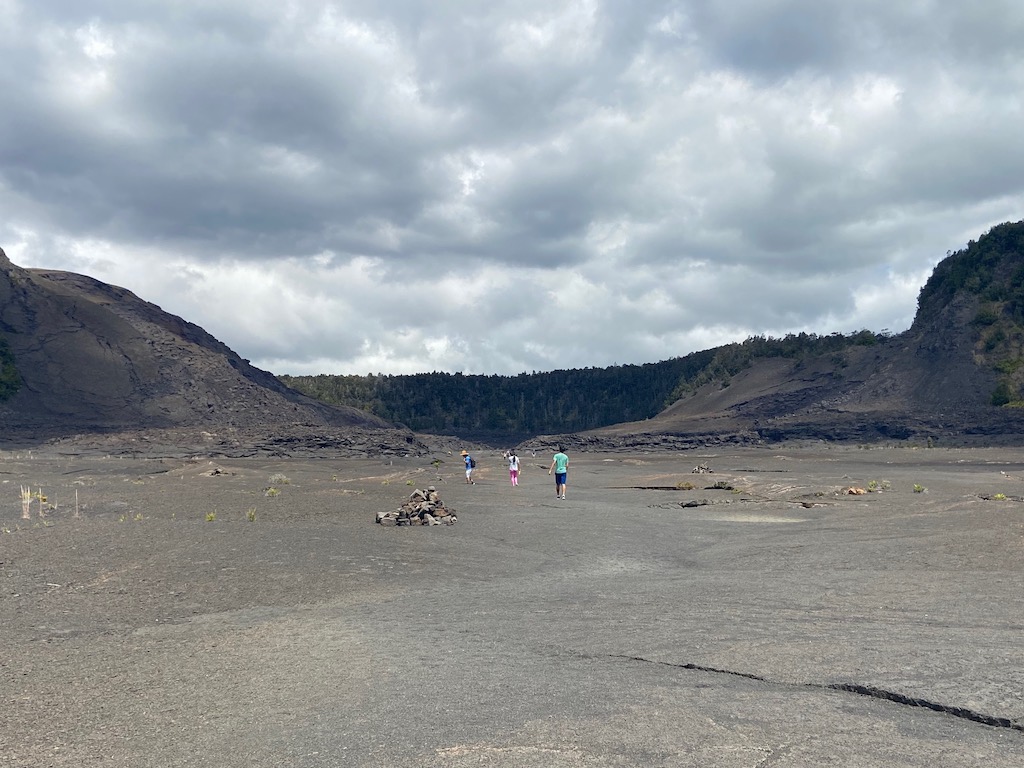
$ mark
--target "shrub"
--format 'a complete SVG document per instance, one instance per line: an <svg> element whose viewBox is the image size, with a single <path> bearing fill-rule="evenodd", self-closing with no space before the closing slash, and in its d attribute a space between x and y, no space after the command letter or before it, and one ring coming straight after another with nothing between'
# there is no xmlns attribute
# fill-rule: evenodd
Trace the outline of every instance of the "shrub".
<svg viewBox="0 0 1024 768"><path fill-rule="evenodd" d="M1016 400L1017 396L1016 389L1010 381L1004 378L999 381L991 396L991 404L995 406L1004 406Z"/></svg>
<svg viewBox="0 0 1024 768"><path fill-rule="evenodd" d="M5 338L0 335L0 403L11 398L19 389L22 383L20 375L15 365L14 357Z"/></svg>
<svg viewBox="0 0 1024 768"><path fill-rule="evenodd" d="M973 325L981 327L989 326L995 323L999 320L999 312L997 308L990 304L988 304L981 307L973 320L971 321Z"/></svg>

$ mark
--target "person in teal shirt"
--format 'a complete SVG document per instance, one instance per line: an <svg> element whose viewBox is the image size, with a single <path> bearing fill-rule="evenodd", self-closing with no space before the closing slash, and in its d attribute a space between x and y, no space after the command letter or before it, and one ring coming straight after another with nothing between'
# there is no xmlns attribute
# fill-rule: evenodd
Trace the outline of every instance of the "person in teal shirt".
<svg viewBox="0 0 1024 768"><path fill-rule="evenodd" d="M565 453L563 447L559 447L558 452L554 455L552 463L548 473L550 476L554 471L556 486L556 498L566 499L567 470L569 459Z"/></svg>

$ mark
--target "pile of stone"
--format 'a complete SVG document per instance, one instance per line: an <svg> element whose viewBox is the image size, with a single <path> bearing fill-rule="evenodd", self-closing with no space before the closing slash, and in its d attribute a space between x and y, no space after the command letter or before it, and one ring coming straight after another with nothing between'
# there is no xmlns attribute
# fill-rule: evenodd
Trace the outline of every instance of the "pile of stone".
<svg viewBox="0 0 1024 768"><path fill-rule="evenodd" d="M384 513L376 513L376 523L384 525L408 526L413 525L453 525L457 520L454 510L446 508L434 486L428 486L425 491L417 489L410 495L409 500L396 510Z"/></svg>

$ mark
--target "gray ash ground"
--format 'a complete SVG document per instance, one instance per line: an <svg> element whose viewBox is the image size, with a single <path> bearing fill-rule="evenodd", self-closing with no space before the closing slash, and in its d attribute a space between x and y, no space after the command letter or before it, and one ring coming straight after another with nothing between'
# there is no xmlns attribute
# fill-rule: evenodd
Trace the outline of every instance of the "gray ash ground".
<svg viewBox="0 0 1024 768"><path fill-rule="evenodd" d="M874 449L828 446L659 453L571 453L568 499L555 500L546 455L526 459L520 487L512 488L498 451L478 451L477 486L464 485L460 462L443 447L366 458L338 455L175 456L150 444L145 452L67 446L0 452L0 705L0 766L19 766L549 766L1017 766L1024 762L1024 658L1024 502L1024 451L1013 449ZM373 520L431 483L460 518L457 526L384 527ZM21 520L20 486L45 492L47 517ZM884 490L857 497L842 490L873 483ZM705 461L712 474L690 473Z"/></svg>

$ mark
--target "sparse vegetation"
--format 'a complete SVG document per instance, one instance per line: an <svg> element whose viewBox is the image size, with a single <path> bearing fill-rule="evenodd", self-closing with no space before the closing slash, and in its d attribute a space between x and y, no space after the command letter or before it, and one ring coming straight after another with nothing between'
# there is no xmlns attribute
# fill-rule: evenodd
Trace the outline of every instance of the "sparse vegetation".
<svg viewBox="0 0 1024 768"><path fill-rule="evenodd" d="M205 522L214 522L216 519L216 511L206 513L205 518Z"/></svg>
<svg viewBox="0 0 1024 768"><path fill-rule="evenodd" d="M1019 395L1016 387L1010 378L1003 377L998 380L996 387L993 391L990 400L992 405L997 406L1007 406L1016 403L1019 399Z"/></svg>
<svg viewBox="0 0 1024 768"><path fill-rule="evenodd" d="M1009 222L994 227L977 241L971 241L966 248L951 254L938 264L919 294L917 322L939 318L957 294L972 298L979 304L971 325L975 335L974 346L975 359L978 364L989 366L1000 375L990 397L991 405L1002 407L1024 407L1021 394L1024 389L1024 268L1020 259L1024 252L1024 222Z"/></svg>
<svg viewBox="0 0 1024 768"><path fill-rule="evenodd" d="M264 495L269 498L277 497L281 491L277 488L272 486L264 489Z"/></svg>
<svg viewBox="0 0 1024 768"><path fill-rule="evenodd" d="M994 368L996 372L1004 374L1012 374L1019 370L1024 363L1024 359L1020 357L1002 360L995 364Z"/></svg>
<svg viewBox="0 0 1024 768"><path fill-rule="evenodd" d="M927 489L922 485L918 484L914 484L913 488L913 492L916 493L924 493Z"/></svg>
<svg viewBox="0 0 1024 768"><path fill-rule="evenodd" d="M33 495L30 488L26 486L21 486L20 491L20 495L22 507L21 519L30 519L31 515L30 510Z"/></svg>
<svg viewBox="0 0 1024 768"><path fill-rule="evenodd" d="M8 400L21 388L21 377L15 365L14 356L5 337L0 333L0 402Z"/></svg>
<svg viewBox="0 0 1024 768"><path fill-rule="evenodd" d="M34 493L29 486L20 486L20 497L22 508L21 519L30 519L31 515L31 504L34 499L38 502L38 517L42 518L46 516L46 509L54 508L48 504L48 499L40 487Z"/></svg>
<svg viewBox="0 0 1024 768"><path fill-rule="evenodd" d="M291 483L291 481L284 473L275 473L269 477L268 481L270 486L287 485Z"/></svg>
<svg viewBox="0 0 1024 768"><path fill-rule="evenodd" d="M246 514L246 518L248 522L254 522L256 519L256 509L257 508L253 507L248 509Z"/></svg>
<svg viewBox="0 0 1024 768"><path fill-rule="evenodd" d="M691 482L687 481L681 481L676 484L676 488L679 490L692 490L696 488L695 484Z"/></svg>

